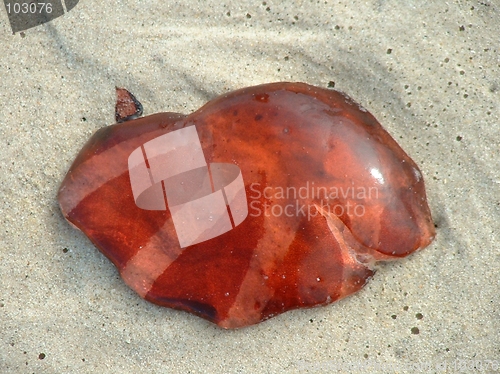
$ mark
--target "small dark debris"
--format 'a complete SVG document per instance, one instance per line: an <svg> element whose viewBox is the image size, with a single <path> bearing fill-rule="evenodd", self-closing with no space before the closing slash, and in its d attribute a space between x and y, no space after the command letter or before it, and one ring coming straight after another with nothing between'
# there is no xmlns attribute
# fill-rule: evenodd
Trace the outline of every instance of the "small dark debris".
<svg viewBox="0 0 500 374"><path fill-rule="evenodd" d="M335 86L335 82L333 81L329 81L328 84L328 88L334 88Z"/></svg>
<svg viewBox="0 0 500 374"><path fill-rule="evenodd" d="M140 117L143 113L143 109L142 105L135 97L131 92L123 88L115 87L116 93L115 116L116 122L120 123Z"/></svg>
<svg viewBox="0 0 500 374"><path fill-rule="evenodd" d="M84 123L85 122L87 121L86 117L82 117L81 119Z"/></svg>
<svg viewBox="0 0 500 374"><path fill-rule="evenodd" d="M42 360L47 356L43 353L40 353L38 357L41 361Z"/></svg>
<svg viewBox="0 0 500 374"><path fill-rule="evenodd" d="M68 248L63 248L62 252L63 250L63 253L67 253L68 252Z"/></svg>
<svg viewBox="0 0 500 374"><path fill-rule="evenodd" d="M337 30L341 29L340 28L339 24L338 26L337 24L334 28Z"/></svg>
<svg viewBox="0 0 500 374"><path fill-rule="evenodd" d="M246 18L250 19L252 17L248 12L246 15Z"/></svg>
<svg viewBox="0 0 500 374"><path fill-rule="evenodd" d="M460 26L459 27L459 31L464 31L465 29L466 28L462 25Z"/></svg>
<svg viewBox="0 0 500 374"><path fill-rule="evenodd" d="M444 61L446 63L448 63L450 59L449 58L445 58Z"/></svg>
<svg viewBox="0 0 500 374"><path fill-rule="evenodd" d="M390 48L386 50L388 51L385 53L390 54L392 53L392 49Z"/></svg>
<svg viewBox="0 0 500 374"><path fill-rule="evenodd" d="M417 327L413 327L411 330L411 333L415 335L419 334L419 329Z"/></svg>
<svg viewBox="0 0 500 374"><path fill-rule="evenodd" d="M398 316L394 314L392 315L391 316L392 319L396 319L397 317Z"/></svg>
<svg viewBox="0 0 500 374"><path fill-rule="evenodd" d="M365 360L366 359L368 358L368 354L365 353L364 356Z"/></svg>
<svg viewBox="0 0 500 374"><path fill-rule="evenodd" d="M420 313L416 313L416 315L415 315L417 319L421 320L423 317L424 316Z"/></svg>
<svg viewBox="0 0 500 374"><path fill-rule="evenodd" d="M457 136L456 139L458 141L460 141L464 138L461 136Z"/></svg>
<svg viewBox="0 0 500 374"><path fill-rule="evenodd" d="M409 307L408 306L404 306L403 309L404 311L408 311Z"/></svg>
<svg viewBox="0 0 500 374"><path fill-rule="evenodd" d="M461 70L460 73L460 75L464 75L465 73L465 71Z"/></svg>
<svg viewBox="0 0 500 374"><path fill-rule="evenodd" d="M285 56L284 59L286 61L290 60L289 59L289 56Z"/></svg>
<svg viewBox="0 0 500 374"><path fill-rule="evenodd" d="M228 17L231 16L231 12L229 10L226 14Z"/></svg>
<svg viewBox="0 0 500 374"><path fill-rule="evenodd" d="M309 322L312 323L315 321L312 319L310 319Z"/></svg>

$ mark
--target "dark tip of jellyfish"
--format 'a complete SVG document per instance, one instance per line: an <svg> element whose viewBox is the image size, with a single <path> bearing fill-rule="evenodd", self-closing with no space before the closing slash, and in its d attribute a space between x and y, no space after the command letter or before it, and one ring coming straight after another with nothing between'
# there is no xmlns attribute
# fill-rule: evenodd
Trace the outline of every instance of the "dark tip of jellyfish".
<svg viewBox="0 0 500 374"><path fill-rule="evenodd" d="M127 90L123 88L115 87L116 91L115 120L119 123L134 119L140 117L143 113L143 107L141 103L136 99L134 95Z"/></svg>

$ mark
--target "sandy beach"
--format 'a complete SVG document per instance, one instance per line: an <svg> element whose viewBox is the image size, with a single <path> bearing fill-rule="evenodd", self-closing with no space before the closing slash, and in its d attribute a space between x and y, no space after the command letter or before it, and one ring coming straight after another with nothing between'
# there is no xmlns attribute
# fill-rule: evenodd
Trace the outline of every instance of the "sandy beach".
<svg viewBox="0 0 500 374"><path fill-rule="evenodd" d="M500 368L500 104L500 3L493 1L404 2L392 1L186 1L182 3L126 0L115 2L82 0L71 10L47 23L13 34L5 6L0 6L0 220L0 373L367 373L451 373L498 372ZM238 88L277 81L303 82L344 92L369 110L415 161L425 177L429 205L437 228L437 237L429 247L400 261L380 264L374 278L359 293L325 307L291 311L254 326L228 331L190 314L157 306L145 301L125 285L115 267L92 244L84 234L70 226L59 211L57 189L80 149L95 131L114 122L115 86L126 87L143 103L145 115L161 112L191 113L211 99Z"/></svg>

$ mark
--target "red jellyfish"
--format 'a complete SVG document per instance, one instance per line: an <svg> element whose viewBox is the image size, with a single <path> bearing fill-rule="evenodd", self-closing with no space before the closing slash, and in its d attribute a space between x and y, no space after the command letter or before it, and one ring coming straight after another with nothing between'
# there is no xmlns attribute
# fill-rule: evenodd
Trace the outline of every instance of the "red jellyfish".
<svg viewBox="0 0 500 374"><path fill-rule="evenodd" d="M60 187L58 199L65 218L88 236L95 246L115 264L125 282L142 297L156 304L193 313L225 328L236 328L254 324L289 310L328 304L360 290L374 274L373 263L406 256L429 245L436 234L427 202L422 173L413 161L370 113L342 93L299 83L273 83L237 90L214 99L192 114L160 113L140 118L142 106L127 90L117 89L117 124L99 129L81 150Z"/></svg>

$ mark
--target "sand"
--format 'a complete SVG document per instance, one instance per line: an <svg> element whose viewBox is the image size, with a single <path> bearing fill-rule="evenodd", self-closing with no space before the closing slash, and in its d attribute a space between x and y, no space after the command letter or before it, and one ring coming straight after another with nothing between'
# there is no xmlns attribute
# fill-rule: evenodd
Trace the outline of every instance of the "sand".
<svg viewBox="0 0 500 374"><path fill-rule="evenodd" d="M277 1L255 2L185 1L181 6L159 1L105 1L85 0L63 16L13 36L5 10L0 5L0 213L0 373L323 373L327 372L414 373L498 372L500 363L500 299L498 275L500 267L500 118L499 2L489 1L416 2L412 1ZM433 245L401 261L380 265L377 274L361 292L326 307L289 312L252 327L228 332L187 313L159 307L142 300L122 282L115 267L80 233L63 219L56 200L57 190L74 157L93 132L114 122L114 86L128 87L142 103L146 115L161 111L189 113L218 95L234 89L274 81L299 81L344 91L372 112L421 168L426 181L429 202L438 231Z"/></svg>

